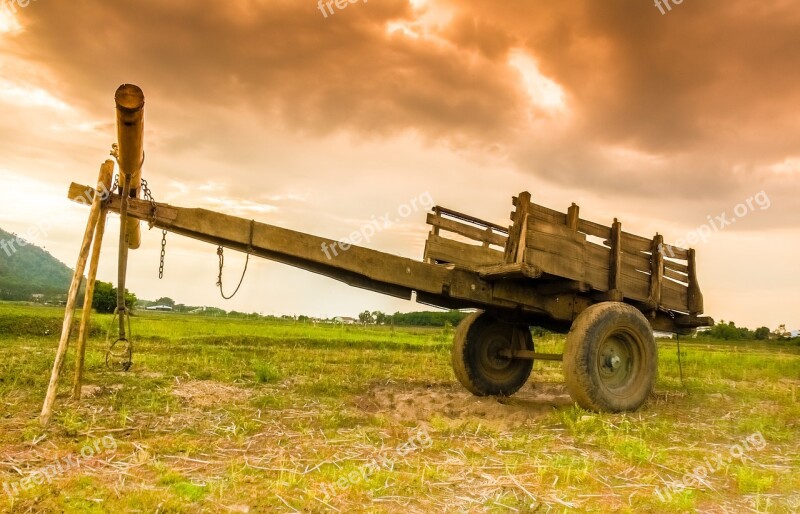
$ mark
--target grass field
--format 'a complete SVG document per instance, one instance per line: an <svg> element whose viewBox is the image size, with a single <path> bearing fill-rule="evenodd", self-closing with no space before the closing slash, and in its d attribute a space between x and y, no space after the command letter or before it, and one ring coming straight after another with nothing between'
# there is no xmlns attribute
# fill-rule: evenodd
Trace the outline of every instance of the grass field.
<svg viewBox="0 0 800 514"><path fill-rule="evenodd" d="M111 317L95 315L82 402L67 399L74 361L67 359L54 420L46 431L37 420L47 384L63 313L57 309L0 304L0 511L21 512L599 512L797 512L800 505L800 347L785 345L682 341L684 384L680 380L675 342L660 341L659 381L649 403L635 414L597 414L574 407L563 386L560 364L536 362L530 381L514 398L472 398L456 381L451 370L449 348L454 330L317 325L147 313L134 318L135 366L125 374L104 367L105 331ZM560 351L562 336L536 339L537 351Z"/></svg>

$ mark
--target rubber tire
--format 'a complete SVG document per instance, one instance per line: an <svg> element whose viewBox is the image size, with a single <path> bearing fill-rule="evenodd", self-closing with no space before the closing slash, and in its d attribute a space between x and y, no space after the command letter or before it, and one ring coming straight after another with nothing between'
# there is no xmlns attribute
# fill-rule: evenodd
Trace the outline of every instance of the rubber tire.
<svg viewBox="0 0 800 514"><path fill-rule="evenodd" d="M533 350L534 346L529 327L522 325L514 325L501 322L485 311L478 311L471 314L461 321L456 329L452 351L452 366L458 380L468 391L477 396L510 396L519 390L529 378L533 365L533 360L509 359L508 366L497 372L506 376L492 376L481 363L481 352L485 350L485 345L508 338L509 344L513 344L519 349Z"/></svg>
<svg viewBox="0 0 800 514"><path fill-rule="evenodd" d="M595 411L619 412L636 410L646 401L654 386L657 370L657 351L651 326L643 314L632 306L619 302L604 302L593 305L581 312L574 321L566 339L563 364L567 388L572 398L583 408ZM604 362L600 352L614 345L629 347L630 353L620 366L626 376L623 382L611 388L602 377L601 366L607 374L612 368L600 365Z"/></svg>

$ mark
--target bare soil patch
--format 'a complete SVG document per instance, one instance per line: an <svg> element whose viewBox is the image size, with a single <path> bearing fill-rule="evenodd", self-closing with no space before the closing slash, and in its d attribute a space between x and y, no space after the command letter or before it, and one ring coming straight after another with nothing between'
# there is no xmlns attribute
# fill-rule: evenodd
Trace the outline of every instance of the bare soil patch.
<svg viewBox="0 0 800 514"><path fill-rule="evenodd" d="M555 409L571 405L571 400L564 384L544 382L530 382L512 397L476 397L459 386L437 385L413 388L400 384L380 385L373 388L366 394L358 399L357 405L367 412L383 414L393 419L404 422L428 423L434 416L439 416L459 424L476 421L500 429L508 429L522 426L529 422L547 415Z"/></svg>
<svg viewBox="0 0 800 514"><path fill-rule="evenodd" d="M189 381L185 382L181 382L174 386L172 390L173 395L196 407L209 407L217 405L235 403L248 399L251 394L249 390L243 388L214 381Z"/></svg>

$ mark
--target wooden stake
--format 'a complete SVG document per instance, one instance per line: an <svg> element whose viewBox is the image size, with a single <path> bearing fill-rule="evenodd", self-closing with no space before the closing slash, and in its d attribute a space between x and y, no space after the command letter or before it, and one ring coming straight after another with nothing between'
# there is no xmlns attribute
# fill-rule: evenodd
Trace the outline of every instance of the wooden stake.
<svg viewBox="0 0 800 514"><path fill-rule="evenodd" d="M69 290L62 329L48 388L40 417L41 426L45 426L49 423L55 401L59 375L67 348L79 287L83 277L83 273L89 256L90 247L100 213L102 200L101 194L95 194L92 203L88 220L71 284ZM108 188L103 189L110 181L113 174L113 161L108 160L101 167L96 191L108 191Z"/></svg>
<svg viewBox="0 0 800 514"><path fill-rule="evenodd" d="M101 248L104 235L106 218L108 210L105 202L101 207L94 234L94 239L92 245L92 254L90 259L83 306L76 351L76 363L72 396L73 400L79 400L81 396L82 379L84 367L86 340L88 336L89 326L92 308L92 302ZM107 175L106 191L111 190L111 174ZM111 166L113 174L113 161L108 160L104 165Z"/></svg>

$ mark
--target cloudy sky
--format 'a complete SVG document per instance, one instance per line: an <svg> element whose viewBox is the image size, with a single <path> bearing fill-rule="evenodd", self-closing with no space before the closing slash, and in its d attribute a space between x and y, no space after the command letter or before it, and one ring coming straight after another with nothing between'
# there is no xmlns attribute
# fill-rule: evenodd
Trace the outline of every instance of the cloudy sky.
<svg viewBox="0 0 800 514"><path fill-rule="evenodd" d="M662 11L649 0L571 1L368 0L320 6L313 0L32 1L25 8L8 0L0 16L0 228L23 233L35 224L50 228L36 242L73 267L87 211L64 198L69 182L92 183L115 138L113 93L121 83L137 83L146 94L146 176L158 200L212 209L333 238L343 238L369 221L427 194L437 203L506 225L513 195L528 189L536 202L563 211L572 201L580 204L582 217L605 223L618 216L626 230L651 237L658 230L669 241L685 239L722 214L737 220L694 245L708 315L745 325L800 328L800 211L800 66L800 9L793 0L689 0ZM228 303L218 298L215 247L168 236L166 277L157 280L160 233L144 232L142 248L132 254L128 287L143 298L169 296L180 302L275 314L354 315L363 310L414 310L420 306L347 287L334 281L267 261L252 262L240 294ZM368 242L367 247L420 259L426 235L425 214L420 209ZM113 280L116 256L113 242L106 245L100 279ZM230 253L226 278L235 283L244 258Z"/></svg>

